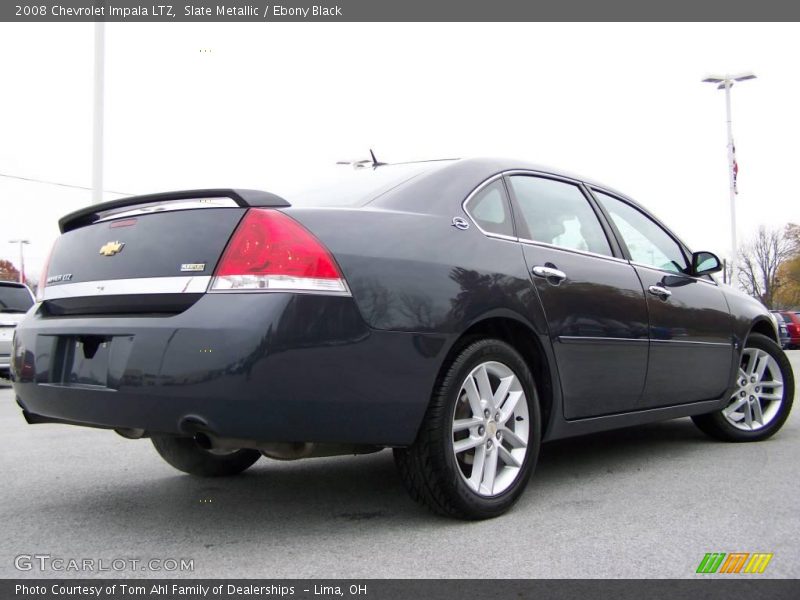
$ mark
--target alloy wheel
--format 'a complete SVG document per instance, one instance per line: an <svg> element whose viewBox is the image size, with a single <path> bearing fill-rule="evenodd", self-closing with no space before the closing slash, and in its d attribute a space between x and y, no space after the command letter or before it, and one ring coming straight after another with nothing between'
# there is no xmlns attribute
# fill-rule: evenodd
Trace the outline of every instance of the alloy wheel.
<svg viewBox="0 0 800 600"><path fill-rule="evenodd" d="M743 351L741 363L738 372L737 389L731 397L729 405L721 411L726 420L736 428L746 431L755 431L761 429L774 420L779 411L783 398L783 377L777 361L768 353L760 348L750 347Z"/></svg>
<svg viewBox="0 0 800 600"><path fill-rule="evenodd" d="M462 383L453 414L452 431L452 448L462 478L473 492L484 497L495 496L504 492L515 482L520 473L527 454L530 431L529 411L526 395L519 379L511 369L501 362L489 361L480 364L474 368Z"/></svg>

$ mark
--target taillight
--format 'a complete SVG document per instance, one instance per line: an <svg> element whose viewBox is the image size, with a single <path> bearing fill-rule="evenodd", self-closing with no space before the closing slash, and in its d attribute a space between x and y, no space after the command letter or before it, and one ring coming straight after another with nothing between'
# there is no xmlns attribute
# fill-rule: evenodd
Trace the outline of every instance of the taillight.
<svg viewBox="0 0 800 600"><path fill-rule="evenodd" d="M249 209L235 231L224 252L213 278L210 291L293 291L327 293L349 293L346 283L337 265L328 250L306 229L291 217L273 209Z"/></svg>

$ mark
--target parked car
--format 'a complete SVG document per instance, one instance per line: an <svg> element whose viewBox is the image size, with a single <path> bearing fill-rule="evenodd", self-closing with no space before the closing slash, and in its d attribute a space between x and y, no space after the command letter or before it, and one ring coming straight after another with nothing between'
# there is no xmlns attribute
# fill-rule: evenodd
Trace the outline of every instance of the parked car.
<svg viewBox="0 0 800 600"><path fill-rule="evenodd" d="M18 327L13 356L15 394L29 424L55 422L112 429L129 438L150 437L158 453L175 468L197 476L231 475L245 470L262 455L281 460L393 449L398 471L411 496L440 514L469 519L493 517L509 509L527 486L543 441L686 416L711 437L738 442L765 440L780 429L791 410L795 381L769 312L757 301L713 281L721 263L711 252L693 252L644 208L623 194L585 179L514 161L473 158L348 169L335 183L324 184L308 174L309 189L284 194L232 189L199 190L131 197L88 207L63 217L35 307Z"/></svg>
<svg viewBox="0 0 800 600"><path fill-rule="evenodd" d="M786 320L780 311L771 311L771 313L775 318L778 328L780 345L784 349L788 348L791 340L791 337L787 329Z"/></svg>
<svg viewBox="0 0 800 600"><path fill-rule="evenodd" d="M22 283L7 281L0 281L0 378L9 378L12 340L14 330L26 312L34 303L34 298L28 287Z"/></svg>
<svg viewBox="0 0 800 600"><path fill-rule="evenodd" d="M784 321L790 338L787 347L789 349L793 349L800 348L800 313L793 311L779 311Z"/></svg>

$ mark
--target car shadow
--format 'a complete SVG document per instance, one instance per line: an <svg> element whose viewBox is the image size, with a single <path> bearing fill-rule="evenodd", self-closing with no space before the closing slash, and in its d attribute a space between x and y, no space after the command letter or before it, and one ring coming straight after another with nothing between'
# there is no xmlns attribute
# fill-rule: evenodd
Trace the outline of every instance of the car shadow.
<svg viewBox="0 0 800 600"><path fill-rule="evenodd" d="M378 525L384 532L424 523L444 527L460 527L466 524L433 515L410 501L395 470L390 450L375 454L351 457L323 458L292 462L282 462L263 459L245 473L233 478L201 479L175 473L166 465L153 476L143 480L130 473L126 479L62 499L58 506L83 519L89 535L91 529L135 530L147 539L175 536L176 532L207 548L272 538L284 532L293 536L318 535L322 529L332 536L340 532L369 534ZM646 468L648 461L703 452L703 445L710 443L687 419L545 443L531 487L538 491L519 508L536 504L536 495L551 493L563 483L583 477L594 477L618 470Z"/></svg>

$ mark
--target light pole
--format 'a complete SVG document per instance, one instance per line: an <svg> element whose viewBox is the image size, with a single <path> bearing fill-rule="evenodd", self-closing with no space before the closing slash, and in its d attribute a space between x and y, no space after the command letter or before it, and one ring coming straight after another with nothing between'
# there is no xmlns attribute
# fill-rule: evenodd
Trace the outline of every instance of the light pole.
<svg viewBox="0 0 800 600"><path fill-rule="evenodd" d="M9 240L9 243L14 243L19 245L20 266L19 277L19 282L24 284L24 257L23 246L29 244L30 244L29 240L23 239L19 239L17 240Z"/></svg>
<svg viewBox="0 0 800 600"><path fill-rule="evenodd" d="M105 23L99 20L95 23L94 50L94 83L93 116L92 171L92 204L102 203L103 195L104 112L104 83L105 61Z"/></svg>
<svg viewBox="0 0 800 600"><path fill-rule="evenodd" d="M730 257L731 277L730 284L735 287L738 277L737 267L738 263L738 256L735 197L737 193L736 184L736 173L738 169L735 159L735 150L732 133L730 90L734 83L757 78L752 72L745 72L734 75L708 75L702 82L717 84L717 89L724 89L726 106L728 170L730 205L731 237L731 253Z"/></svg>

